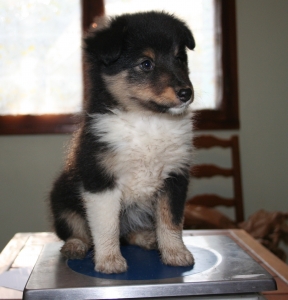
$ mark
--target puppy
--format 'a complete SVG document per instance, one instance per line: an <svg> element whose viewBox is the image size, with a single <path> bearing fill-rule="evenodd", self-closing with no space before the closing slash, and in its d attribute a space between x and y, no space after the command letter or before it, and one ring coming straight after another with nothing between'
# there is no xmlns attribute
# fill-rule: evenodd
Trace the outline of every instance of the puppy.
<svg viewBox="0 0 288 300"><path fill-rule="evenodd" d="M89 247L94 247L95 271L107 273L118 273L126 271L127 264L120 251L120 238L130 243L149 249L158 248L163 263L174 266L188 266L194 263L193 257L182 242L182 230L183 212L187 189L192 150L192 119L190 105L194 96L192 85L188 76L186 48L193 49L195 44L192 34L183 22L168 14L157 12L148 12L120 16L94 24L95 30L91 31L84 40L84 54L87 65L88 93L82 122L73 139L64 170L55 182L50 195L50 203L55 231L65 243L61 251L64 256L71 259L83 259Z"/></svg>

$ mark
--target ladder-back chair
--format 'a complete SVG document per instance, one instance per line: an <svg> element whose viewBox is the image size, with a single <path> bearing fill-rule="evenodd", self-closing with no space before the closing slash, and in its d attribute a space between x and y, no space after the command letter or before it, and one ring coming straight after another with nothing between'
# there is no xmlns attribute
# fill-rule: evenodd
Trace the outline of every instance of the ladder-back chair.
<svg viewBox="0 0 288 300"><path fill-rule="evenodd" d="M186 203L184 218L184 228L235 228L239 222L244 221L243 203L240 162L239 145L238 137L235 135L228 139L224 139L208 135L194 137L193 142L195 149L209 149L213 147L230 148L232 156L231 168L225 168L212 164L202 164L194 165L191 169L191 178L211 178L215 176L233 177L233 198L226 198L213 194L208 194L196 195L189 199ZM231 220L219 211L214 208L219 206L233 207L235 212L235 219Z"/></svg>

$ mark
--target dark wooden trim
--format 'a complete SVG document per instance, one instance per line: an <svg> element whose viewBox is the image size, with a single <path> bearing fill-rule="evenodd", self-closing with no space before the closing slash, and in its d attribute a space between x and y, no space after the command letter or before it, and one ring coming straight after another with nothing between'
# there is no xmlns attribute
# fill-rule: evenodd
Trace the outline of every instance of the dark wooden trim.
<svg viewBox="0 0 288 300"><path fill-rule="evenodd" d="M222 45L222 54L223 84L222 99L221 104L217 110L202 110L195 113L195 129L199 130L230 129L239 129L240 125L239 119L238 100L238 78L237 55L236 26L236 15L235 0L215 0L217 9L216 14L220 14L220 19L222 31L221 43Z"/></svg>
<svg viewBox="0 0 288 300"><path fill-rule="evenodd" d="M77 117L71 114L47 114L43 115L10 115L0 116L0 135L11 135L34 134L57 134L72 133L76 129L78 121ZM85 33L89 27L95 17L104 14L104 0L81 0L82 28L82 32ZM83 76L83 84L85 87L85 76ZM84 90L84 99L85 97L85 88Z"/></svg>
<svg viewBox="0 0 288 300"><path fill-rule="evenodd" d="M232 136L231 139L233 151L232 152L232 159L234 171L233 183L234 187L235 198L236 210L236 219L239 223L240 222L244 221L244 211L243 196L241 168L240 157L240 153L239 140L238 136Z"/></svg>
<svg viewBox="0 0 288 300"><path fill-rule="evenodd" d="M71 114L62 114L56 115L50 114L52 115L41 115L37 116L33 115L27 115L5 116L0 116L0 134L2 135L41 134L49 134L58 133L56 134L65 133L72 133L76 129L76 125L77 121L75 116Z"/></svg>
<svg viewBox="0 0 288 300"><path fill-rule="evenodd" d="M81 0L82 18L82 28L83 32L86 32L96 16L100 16L104 15L105 11L105 9L104 0Z"/></svg>
<svg viewBox="0 0 288 300"><path fill-rule="evenodd" d="M195 130L233 129L239 129L238 94L237 61L236 26L235 0L216 0L217 13L221 16L220 20L222 29L222 56L223 78L223 96L220 107L215 110L202 110L195 113ZM19 116L0 116L0 134L33 134L56 133L70 133L75 126L71 115L44 115L40 116L23 115ZM82 16L82 26L83 32L87 31L95 16L104 14L104 0L81 0ZM86 93L84 87L84 98ZM84 76L84 86L86 85Z"/></svg>

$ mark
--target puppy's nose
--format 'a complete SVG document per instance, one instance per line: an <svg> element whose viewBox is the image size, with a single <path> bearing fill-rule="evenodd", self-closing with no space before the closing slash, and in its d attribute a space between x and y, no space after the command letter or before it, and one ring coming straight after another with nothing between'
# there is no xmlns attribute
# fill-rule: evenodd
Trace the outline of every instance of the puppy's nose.
<svg viewBox="0 0 288 300"><path fill-rule="evenodd" d="M184 89L180 89L177 93L177 95L180 101L185 102L187 102L189 99L190 101L190 99L192 95L192 89L188 88Z"/></svg>

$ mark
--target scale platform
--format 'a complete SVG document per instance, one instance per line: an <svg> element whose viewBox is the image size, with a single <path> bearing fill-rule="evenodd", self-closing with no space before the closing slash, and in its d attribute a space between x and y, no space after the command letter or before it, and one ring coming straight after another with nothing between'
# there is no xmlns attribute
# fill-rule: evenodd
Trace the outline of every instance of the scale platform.
<svg viewBox="0 0 288 300"><path fill-rule="evenodd" d="M145 250L136 246L121 246L122 255L127 259L128 269L125 273L108 275L95 271L91 253L88 253L84 260L66 260L59 252L63 242L52 243L45 246L34 268L24 291L23 299L27 300L42 299L70 299L121 299L174 297L178 298L201 299L263 299L257 296L259 292L277 289L275 281L272 276L235 243L232 239L226 236L216 235L218 236L183 236L184 242L188 249L193 253L195 260L194 266L186 267L173 267L162 264L158 251L154 250ZM240 298L236 295L241 294Z"/></svg>

